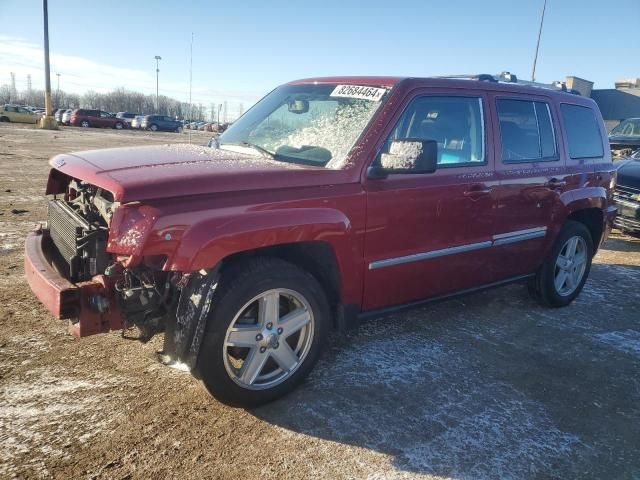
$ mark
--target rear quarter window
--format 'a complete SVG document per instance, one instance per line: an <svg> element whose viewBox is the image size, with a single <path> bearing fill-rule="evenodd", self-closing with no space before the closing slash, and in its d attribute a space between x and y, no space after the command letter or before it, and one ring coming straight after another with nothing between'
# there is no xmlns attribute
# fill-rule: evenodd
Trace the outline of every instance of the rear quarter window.
<svg viewBox="0 0 640 480"><path fill-rule="evenodd" d="M565 104L561 104L561 112L567 137L569 156L573 159L600 157L604 155L601 132L594 112L591 108L577 105Z"/></svg>

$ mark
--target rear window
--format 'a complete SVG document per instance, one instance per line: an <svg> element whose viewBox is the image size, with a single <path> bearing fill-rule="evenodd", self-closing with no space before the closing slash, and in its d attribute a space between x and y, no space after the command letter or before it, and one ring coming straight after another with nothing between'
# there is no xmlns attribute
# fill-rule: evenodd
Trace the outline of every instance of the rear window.
<svg viewBox="0 0 640 480"><path fill-rule="evenodd" d="M595 114L591 108L575 105L565 104L561 104L561 111L567 136L569 155L571 159L598 157L602 157L604 153L601 134Z"/></svg>
<svg viewBox="0 0 640 480"><path fill-rule="evenodd" d="M549 108L547 103L538 101L508 99L497 99L497 109L499 119L503 162L517 162L551 160L557 159L555 137Z"/></svg>

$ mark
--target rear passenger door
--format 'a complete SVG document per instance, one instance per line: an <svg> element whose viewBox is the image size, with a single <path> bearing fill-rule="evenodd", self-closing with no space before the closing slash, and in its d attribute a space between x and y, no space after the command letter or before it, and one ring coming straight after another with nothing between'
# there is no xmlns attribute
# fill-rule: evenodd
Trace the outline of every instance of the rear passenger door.
<svg viewBox="0 0 640 480"><path fill-rule="evenodd" d="M496 126L494 141L497 146L496 169L499 184L496 188L495 228L492 266L499 280L532 273L538 267L547 248L553 223L554 215L563 211L560 196L566 187L567 174L563 157L558 148L558 119L551 100L544 96L521 95L494 93L492 97L492 107L494 122Z"/></svg>
<svg viewBox="0 0 640 480"><path fill-rule="evenodd" d="M102 127L108 127L112 126L113 121L112 119L113 117L108 113L103 111L99 111L99 126Z"/></svg>

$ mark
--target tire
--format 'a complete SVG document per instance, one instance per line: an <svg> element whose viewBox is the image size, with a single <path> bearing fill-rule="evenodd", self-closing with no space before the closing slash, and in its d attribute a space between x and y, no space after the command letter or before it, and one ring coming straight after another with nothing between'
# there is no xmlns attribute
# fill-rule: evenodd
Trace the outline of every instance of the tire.
<svg viewBox="0 0 640 480"><path fill-rule="evenodd" d="M89 128L91 126L88 120L83 120L80 122L80 126L84 128Z"/></svg>
<svg viewBox="0 0 640 480"><path fill-rule="evenodd" d="M114 127L116 129L120 130L124 128L123 124L121 122L117 122Z"/></svg>
<svg viewBox="0 0 640 480"><path fill-rule="evenodd" d="M534 279L529 285L529 291L536 300L544 306L555 307L561 307L569 305L580 293L588 277L590 271L594 249L592 237L586 226L579 222L569 220L562 229L547 258L538 271ZM570 254L573 248L574 255Z"/></svg>
<svg viewBox="0 0 640 480"><path fill-rule="evenodd" d="M2 117L0 117L0 122L10 122L10 119L8 117L4 116Z"/></svg>
<svg viewBox="0 0 640 480"><path fill-rule="evenodd" d="M281 259L264 257L243 261L222 272L221 279L213 297L202 344L194 373L199 377L210 394L223 403L237 407L254 407L274 400L288 393L301 383L317 362L326 340L330 323L330 311L325 292L313 276L296 266ZM296 323L276 323L294 311L299 313L288 320ZM269 316L269 305L278 305L278 313ZM291 332L287 336L286 325L290 325ZM233 336L241 333L244 329L242 338ZM254 359L254 363L246 363L248 359Z"/></svg>
<svg viewBox="0 0 640 480"><path fill-rule="evenodd" d="M149 129L154 132L156 132L158 130L158 126L155 124L151 124L153 125L150 125Z"/></svg>
<svg viewBox="0 0 640 480"><path fill-rule="evenodd" d="M182 133L183 129L182 127L178 127L175 131L177 133Z"/></svg>

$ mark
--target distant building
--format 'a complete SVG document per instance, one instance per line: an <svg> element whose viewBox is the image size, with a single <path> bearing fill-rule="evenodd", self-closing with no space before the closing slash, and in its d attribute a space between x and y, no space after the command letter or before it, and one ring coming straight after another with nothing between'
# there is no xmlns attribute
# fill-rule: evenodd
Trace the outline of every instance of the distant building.
<svg viewBox="0 0 640 480"><path fill-rule="evenodd" d="M592 90L594 83L588 80L573 76L568 76L565 80L565 84L569 89L578 91L582 96L589 97L591 96Z"/></svg>
<svg viewBox="0 0 640 480"><path fill-rule="evenodd" d="M574 76L570 76L565 79L566 86L570 89L576 90L583 96L591 97L598 105L604 119L607 130L609 131L619 124L623 120L629 118L640 117L640 78L623 79L616 81L614 89L592 89L593 82Z"/></svg>

